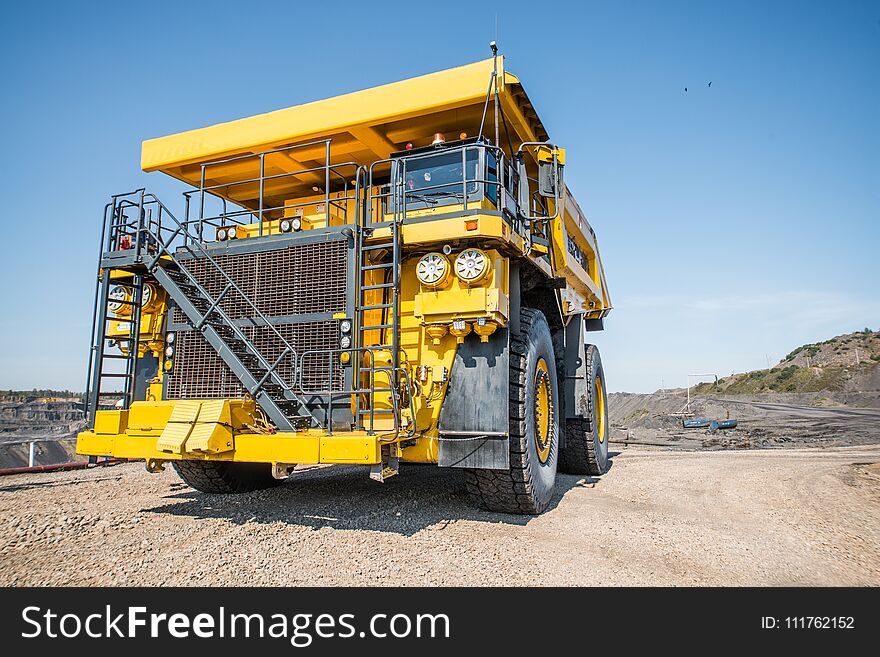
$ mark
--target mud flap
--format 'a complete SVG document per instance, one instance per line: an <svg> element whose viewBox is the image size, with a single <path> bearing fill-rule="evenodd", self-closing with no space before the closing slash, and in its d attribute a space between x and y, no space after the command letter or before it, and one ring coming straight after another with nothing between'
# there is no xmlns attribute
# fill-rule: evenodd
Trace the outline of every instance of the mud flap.
<svg viewBox="0 0 880 657"><path fill-rule="evenodd" d="M585 417L589 417L590 411L589 404L590 384L586 368L584 322L583 315L574 315L565 329L564 378L564 402L565 416L569 419Z"/></svg>
<svg viewBox="0 0 880 657"><path fill-rule="evenodd" d="M439 419L439 435L438 466L509 470L509 330L501 327L484 343L474 334L469 335L457 350Z"/></svg>

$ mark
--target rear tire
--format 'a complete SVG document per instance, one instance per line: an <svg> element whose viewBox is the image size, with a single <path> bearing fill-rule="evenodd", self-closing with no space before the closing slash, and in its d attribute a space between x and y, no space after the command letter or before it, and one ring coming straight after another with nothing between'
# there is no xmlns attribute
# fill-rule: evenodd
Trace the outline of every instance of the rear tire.
<svg viewBox="0 0 880 657"><path fill-rule="evenodd" d="M272 476L271 464L263 463L240 463L220 461L201 461L183 460L172 462L173 467L182 480L191 487L204 493L225 494L246 493L275 486L282 482Z"/></svg>
<svg viewBox="0 0 880 657"><path fill-rule="evenodd" d="M559 462L559 470L565 473L598 476L608 471L608 438L609 426L607 408L607 397L604 373L598 349L595 345L587 345L585 352L588 391L588 417L570 419L566 421L565 447L560 449Z"/></svg>
<svg viewBox="0 0 880 657"><path fill-rule="evenodd" d="M553 497L556 473L560 427L560 397L552 340L548 324L543 314L536 309L522 308L520 319L520 336L511 336L510 349L510 382L509 397L510 419L510 470L465 469L465 481L470 497L480 506L491 511L516 514L539 514L545 510Z"/></svg>

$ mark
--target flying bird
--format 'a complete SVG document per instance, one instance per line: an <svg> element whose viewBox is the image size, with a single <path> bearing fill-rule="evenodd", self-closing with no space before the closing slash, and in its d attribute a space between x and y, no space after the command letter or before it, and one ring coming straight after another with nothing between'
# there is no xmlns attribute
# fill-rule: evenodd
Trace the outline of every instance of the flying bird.
<svg viewBox="0 0 880 657"><path fill-rule="evenodd" d="M688 89L686 86L684 89L685 93L686 91L687 93Z"/></svg>
<svg viewBox="0 0 880 657"><path fill-rule="evenodd" d="M712 83L712 81L709 81L708 86L709 87L711 87Z"/></svg>

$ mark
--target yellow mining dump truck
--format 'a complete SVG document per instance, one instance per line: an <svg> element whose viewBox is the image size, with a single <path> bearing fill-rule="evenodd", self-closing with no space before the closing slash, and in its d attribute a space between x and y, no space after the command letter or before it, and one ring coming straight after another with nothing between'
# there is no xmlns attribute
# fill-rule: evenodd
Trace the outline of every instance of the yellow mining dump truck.
<svg viewBox="0 0 880 657"><path fill-rule="evenodd" d="M585 332L600 329L611 305L594 232L563 180L566 152L550 139L519 79L505 69L494 48L491 59L425 76L143 142L142 169L163 172L189 185L176 214L145 189L114 196L105 207L87 388L90 429L78 435L79 454L144 459L150 472L171 464L186 483L206 493L239 493L270 486L287 477L296 464L364 464L379 482L397 473L401 463L429 463L465 469L467 487L475 502L493 511L539 514L551 500L557 470L598 475L606 471L608 426L604 376L597 349L585 343Z"/></svg>

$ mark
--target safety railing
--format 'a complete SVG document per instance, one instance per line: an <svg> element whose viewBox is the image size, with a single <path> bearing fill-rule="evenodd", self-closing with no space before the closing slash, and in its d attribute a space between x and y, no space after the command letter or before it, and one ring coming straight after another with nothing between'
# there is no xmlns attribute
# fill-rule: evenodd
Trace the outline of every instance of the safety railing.
<svg viewBox="0 0 880 657"><path fill-rule="evenodd" d="M503 150L488 144L477 143L385 159L371 163L367 171L367 196L365 203L366 225L385 222L387 215L400 222L406 218L413 200L422 204L421 209L439 205L438 197L452 197L460 201L463 211L480 207L487 196L486 192L491 187L495 188L495 204L500 210L503 205L507 171ZM409 188L409 173L418 170L413 164L428 159L457 152L461 154L461 177L457 180ZM486 176L487 167L485 163L489 154L494 155L496 175L494 179ZM385 178L384 170L386 165L390 165L389 182L377 184L377 179ZM474 175L468 176L468 168L472 162ZM474 160L468 159L471 152L476 156Z"/></svg>
<svg viewBox="0 0 880 657"><path fill-rule="evenodd" d="M395 438L401 437L408 438L415 434L415 410L409 375L406 368L376 364L376 352L389 352L388 347L366 347L306 350L301 353L296 367L298 392L303 396L326 397L326 429L332 433L332 412L335 405L334 398L346 398L357 415L358 425L364 424L369 434L375 433L377 416L388 415L382 412L390 410L394 425ZM356 358L360 366L351 388L333 388L332 384L336 369L342 369L340 358L348 353L349 362L354 363ZM318 378L332 382L328 388L312 389L307 387L304 380L304 371L315 376L315 366L306 367L306 359L325 359L320 357L326 357L326 375ZM405 398L410 414L410 422L406 432L401 433L402 418L401 407L401 398ZM376 408L376 394L387 394L391 405L391 409ZM387 387L375 386L377 373L383 376L388 380ZM369 386L361 385L360 377L367 374ZM369 360L366 366L360 362L363 355ZM359 421L362 416L369 420L365 423ZM364 396L367 403L362 405Z"/></svg>
<svg viewBox="0 0 880 657"><path fill-rule="evenodd" d="M330 139L212 161L201 164L199 188L184 192L185 204L184 224L187 228L187 234L200 241L211 239L210 228L217 230L230 226L257 224L259 237L265 234L266 223L288 217L293 218L297 212L313 207L315 214L325 213L329 225L333 208L341 219L341 223L355 223L361 194L359 170L361 166L354 162L330 163ZM210 168L234 165L246 165L250 161L256 161L257 175L215 184L208 184ZM312 181L312 191L321 197L309 200L273 202L283 185L295 180L305 185ZM299 164L295 156L299 150L318 148L323 150L324 163L314 167L305 167ZM279 159L286 158L298 165L293 170L267 174L267 160L273 157ZM241 201L231 201L234 197L248 195L243 190L249 186L256 187L251 191L253 208ZM207 206L213 201L220 204L219 212L212 212ZM275 196L267 194L267 186L273 187Z"/></svg>

